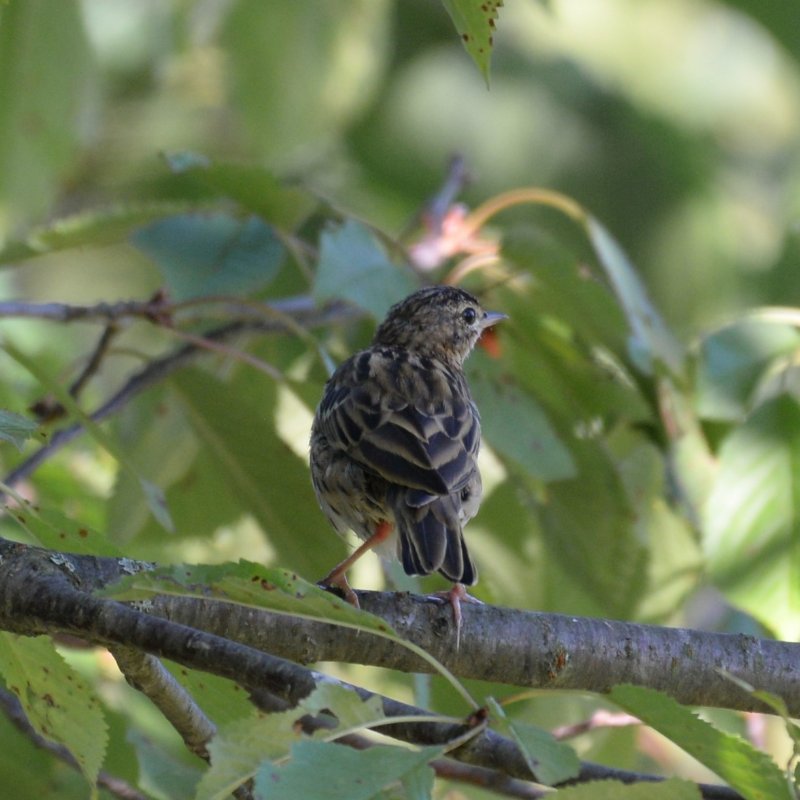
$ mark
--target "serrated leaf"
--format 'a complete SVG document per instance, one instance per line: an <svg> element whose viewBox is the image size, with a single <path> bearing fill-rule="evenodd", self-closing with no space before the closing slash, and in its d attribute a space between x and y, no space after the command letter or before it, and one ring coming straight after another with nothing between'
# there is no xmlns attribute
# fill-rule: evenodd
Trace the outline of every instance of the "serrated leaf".
<svg viewBox="0 0 800 800"><path fill-rule="evenodd" d="M33 437L37 433L39 426L36 422L28 418L10 411L0 409L0 440L8 442L16 446L18 450L21 450L26 440Z"/></svg>
<svg viewBox="0 0 800 800"><path fill-rule="evenodd" d="M387 635L393 635L391 627L381 618L356 608L347 602L288 571L280 569L270 569L255 563L241 560L237 562L215 565L180 565L166 566L129 576L101 591L100 595L128 600L146 598L156 594L191 596L206 598L213 597L235 603L311 619L335 620L342 624Z"/></svg>
<svg viewBox="0 0 800 800"><path fill-rule="evenodd" d="M87 800L87 787L85 779L79 772L66 769L62 762L51 753L37 746L30 737L21 731L4 714L0 716L0 740L2 744L0 751L0 772L5 787L13 787L13 797L18 798L42 798L53 797L54 786L58 785L58 800Z"/></svg>
<svg viewBox="0 0 800 800"><path fill-rule="evenodd" d="M572 451L578 465L578 477L549 484L546 496L539 509L545 541L549 550L560 562L562 569L571 574L598 607L598 613L613 617L627 617L632 613L647 584L648 551L637 534L635 515L612 454L590 442L575 442Z"/></svg>
<svg viewBox="0 0 800 800"><path fill-rule="evenodd" d="M702 795L697 784L683 780L673 778L659 782L649 782L637 784L624 784L615 780L598 780L559 789L557 796L560 800L702 800Z"/></svg>
<svg viewBox="0 0 800 800"><path fill-rule="evenodd" d="M793 795L783 774L774 761L741 738L720 731L663 693L648 688L630 685L621 685L613 688L610 694L611 700L669 739L723 779L748 800L793 800Z"/></svg>
<svg viewBox="0 0 800 800"><path fill-rule="evenodd" d="M9 486L2 490L14 496L14 505L2 504L10 518L14 519L32 538L37 545L57 550L101 556L117 556L122 555L102 534L86 525L72 520L59 510L38 506L13 493Z"/></svg>
<svg viewBox="0 0 800 800"><path fill-rule="evenodd" d="M211 766L201 779L197 788L196 800L222 800L229 797L236 788L251 778L264 760L280 758L288 753L292 743L299 741L301 734L296 722L298 715L295 709L268 715L258 714L221 727L208 746L211 762Z"/></svg>
<svg viewBox="0 0 800 800"><path fill-rule="evenodd" d="M83 678L64 662L53 646L49 637L28 638L0 631L0 669L7 686L19 699L29 720L39 734L66 747L75 758L81 770L91 784L95 783L103 760L107 743L107 728L99 701Z"/></svg>
<svg viewBox="0 0 800 800"><path fill-rule="evenodd" d="M381 698L376 695L363 700L354 692L346 687L334 684L322 683L307 697L300 701L299 706L310 714L317 715L320 711L327 710L335 716L338 722L338 731L370 725L385 719Z"/></svg>
<svg viewBox="0 0 800 800"><path fill-rule="evenodd" d="M209 800L226 797L234 788L252 777L262 762L281 758L287 755L292 745L300 741L302 735L298 720L307 714L316 715L325 709L338 721L333 729L328 728L318 731L316 735L325 738L333 738L353 728L382 721L385 717L382 710L380 699L376 697L363 701L353 692L343 687L322 683L296 707L285 712L267 715L256 714L220 727L219 731L209 745L212 767L203 778L198 791L198 800Z"/></svg>
<svg viewBox="0 0 800 800"><path fill-rule="evenodd" d="M581 766L580 761L574 749L567 744L558 741L547 731L536 726L509 718L500 704L490 696L488 700L494 724L501 733L512 738L517 743L529 767L539 783L551 786L575 777L579 774Z"/></svg>
<svg viewBox="0 0 800 800"><path fill-rule="evenodd" d="M455 26L457 32L465 48L484 77L488 87L490 72L490 63L495 25L498 15L498 10L503 4L503 0L442 0Z"/></svg>
<svg viewBox="0 0 800 800"><path fill-rule="evenodd" d="M154 261L160 270L174 300L181 301L193 298L218 295L227 296L248 294L264 287L275 277L285 260L285 248L270 226L254 216L241 220L224 213L178 215L157 221L137 230L131 237L131 242Z"/></svg>
<svg viewBox="0 0 800 800"><path fill-rule="evenodd" d="M416 288L410 274L391 262L384 248L370 230L363 224L354 220L350 220L335 228L330 228L323 232L320 241L320 252L313 290L314 297L319 303L335 298L348 300L368 311L378 319L383 318L391 305L406 296Z"/></svg>
<svg viewBox="0 0 800 800"><path fill-rule="evenodd" d="M256 796L273 800L294 800L313 797L317 800L370 800L380 797L385 786L400 780L407 779L420 771L431 772L428 762L440 756L444 749L437 747L427 747L417 751L396 747L380 745L361 751L326 742L302 741L293 746L289 763L281 767L265 763L256 774L255 787Z"/></svg>
<svg viewBox="0 0 800 800"><path fill-rule="evenodd" d="M285 570L267 568L262 565L240 560L237 564L167 566L131 575L100 591L98 595L120 599L143 599L155 594L163 594L204 598L215 597L226 601L309 619L321 620L372 633L393 640L415 653L446 678L471 705L476 705L465 689L445 667L423 649L402 638L381 618L360 609Z"/></svg>
<svg viewBox="0 0 800 800"><path fill-rule="evenodd" d="M800 472L800 407L794 398L784 394L766 402L724 440L718 455L719 465L715 481L703 515L703 544L712 578L731 601L745 609L785 638L795 640L800 631L800 488L797 477Z"/></svg>
<svg viewBox="0 0 800 800"><path fill-rule="evenodd" d="M697 412L707 419L739 421L751 408L752 394L765 370L773 359L796 352L800 344L800 334L792 325L771 323L761 320L745 320L713 333L702 340L698 358L696 384L696 400Z"/></svg>

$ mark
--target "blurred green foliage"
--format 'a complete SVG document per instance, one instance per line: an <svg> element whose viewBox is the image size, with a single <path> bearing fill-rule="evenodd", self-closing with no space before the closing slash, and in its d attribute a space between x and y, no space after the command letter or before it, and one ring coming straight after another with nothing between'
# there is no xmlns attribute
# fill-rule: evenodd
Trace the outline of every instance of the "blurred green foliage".
<svg viewBox="0 0 800 800"><path fill-rule="evenodd" d="M467 533L482 573L477 595L490 603L797 637L800 576L798 341L797 207L800 166L800 13L789 3L622 0L511 3L498 12L487 91L488 58L461 46L459 23L475 11L467 0L438 5L422 0L275 0L140 0L13 0L0 6L0 343L0 465L9 475L41 448L26 409L48 407L98 353L100 365L74 392L85 414L101 407L145 369L197 340L211 351L115 406L99 436L82 436L14 485L42 508L21 527L11 514L0 519L0 534L86 552L115 552L159 562L229 562L243 557L296 570L311 581L328 571L343 549L316 508L305 465L310 419L330 366L369 340L376 318L417 283L456 277L509 315L495 351L477 351L467 366L484 421L484 505ZM77 663L108 709L108 764L132 781L137 754L143 790L159 798L198 780L197 762L186 764L177 744L158 754L144 734L169 738L163 724L134 719L97 663ZM438 218L425 203L443 185L453 153L462 154L471 178L457 199L487 212ZM48 774L64 797L83 796L77 780L51 761L22 779L15 759L2 760L2 776L38 796ZM581 755L654 770L622 733L586 742ZM67 325L21 303L116 304L137 301L136 312L105 311ZM590 710L563 697L556 713L541 699L521 704L517 723L549 725ZM169 534L147 509L141 486L159 487L175 529ZM376 559L356 569L356 586L382 585ZM226 339L212 332L255 319L262 326ZM301 315L327 303L331 314L310 331ZM424 249L454 243L439 261L414 260ZM548 186L556 194L498 195L523 186ZM113 316L109 350L98 350L104 325ZM434 699L447 706L448 688L435 686ZM110 436L125 468L102 446ZM21 753L28 742L4 732ZM40 425L52 435L62 420Z"/></svg>

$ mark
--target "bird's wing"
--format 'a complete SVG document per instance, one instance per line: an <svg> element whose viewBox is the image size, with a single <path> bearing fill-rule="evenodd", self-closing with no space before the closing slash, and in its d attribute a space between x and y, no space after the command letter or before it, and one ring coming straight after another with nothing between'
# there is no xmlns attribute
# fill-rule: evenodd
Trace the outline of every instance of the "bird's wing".
<svg viewBox="0 0 800 800"><path fill-rule="evenodd" d="M319 423L329 441L391 483L432 495L450 495L466 486L476 469L475 460L480 442L480 420L463 375L446 370L436 362L418 358L406 352L384 348L363 351L343 365L328 385L319 410Z"/></svg>

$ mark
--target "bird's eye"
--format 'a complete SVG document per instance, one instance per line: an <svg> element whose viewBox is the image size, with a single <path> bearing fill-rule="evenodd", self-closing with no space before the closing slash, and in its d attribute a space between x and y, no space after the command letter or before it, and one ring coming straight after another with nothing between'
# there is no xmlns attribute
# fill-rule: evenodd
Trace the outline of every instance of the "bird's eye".
<svg viewBox="0 0 800 800"><path fill-rule="evenodd" d="M466 323L470 325L474 323L477 317L477 313L473 307L467 307L462 313L462 317Z"/></svg>

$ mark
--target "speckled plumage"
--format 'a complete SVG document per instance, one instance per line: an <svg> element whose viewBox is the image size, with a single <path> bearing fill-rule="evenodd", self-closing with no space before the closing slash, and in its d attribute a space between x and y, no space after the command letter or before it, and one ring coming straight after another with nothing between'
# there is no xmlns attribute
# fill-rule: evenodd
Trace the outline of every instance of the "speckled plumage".
<svg viewBox="0 0 800 800"><path fill-rule="evenodd" d="M313 422L310 455L312 480L321 508L338 533L351 529L364 541L373 541L386 556L394 549L408 574L425 575L437 571L456 584L473 585L478 574L462 536L463 525L477 513L481 497L481 480L476 461L480 444L480 419L461 366L483 331L505 316L484 311L475 296L455 287L438 286L421 289L391 308L369 347L344 362L328 381ZM376 534L387 521L393 526L393 534L384 545ZM344 572L352 558L330 574L345 585Z"/></svg>

